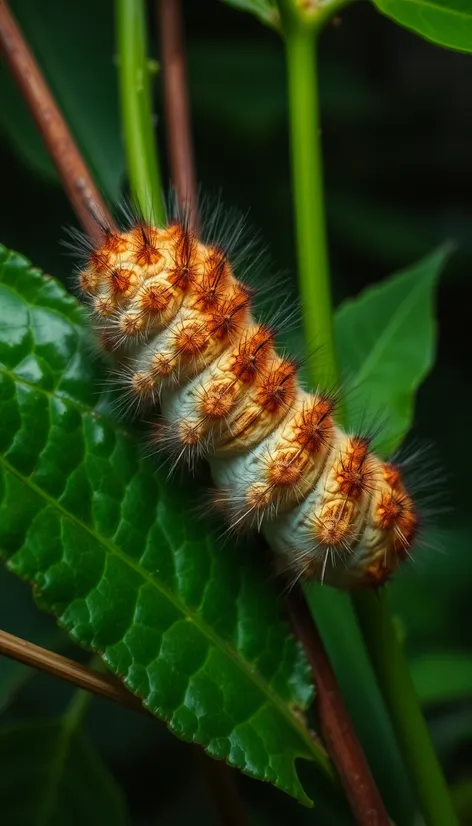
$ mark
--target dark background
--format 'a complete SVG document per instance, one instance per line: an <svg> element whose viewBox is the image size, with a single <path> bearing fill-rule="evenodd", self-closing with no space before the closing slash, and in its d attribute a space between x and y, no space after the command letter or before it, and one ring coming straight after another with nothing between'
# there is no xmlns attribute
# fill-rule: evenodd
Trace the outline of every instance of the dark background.
<svg viewBox="0 0 472 826"><path fill-rule="evenodd" d="M433 442L444 477L442 503L451 507L448 516L438 516L443 551L428 551L391 586L391 596L403 624L411 662L420 669L424 654L471 653L472 641L470 602L472 535L471 494L472 442L470 413L472 218L472 57L441 49L396 26L365 1L344 10L341 22L329 26L321 38L319 62L327 212L335 304L417 260L449 237L458 246L441 280L438 298L438 354L436 367L419 392L414 430L417 436ZM198 178L205 192L222 194L225 203L250 211L250 222L261 232L277 269L287 270L287 291L296 290L283 49L279 37L248 14L239 13L220 1L185 2L190 87ZM120 138L113 41L113 3L23 0L12 4L79 142L110 202L116 202L124 180L124 160ZM16 91L3 68L0 75L0 175L1 187L0 242L25 254L36 265L71 284L71 262L59 243L75 219ZM175 741L161 725L153 726L129 713L94 700L89 722L96 742L126 792L136 823L186 823L189 817L211 824L213 815L193 750ZM464 824L472 823L472 680L468 693L428 704L427 711L435 741L457 794ZM303 822L331 822L308 814L273 789L242 779L243 794L257 822L283 823L288 816ZM51 714L69 695L49 678L38 677L23 686L5 713L16 720ZM0 625L13 632L30 636L39 626L26 589L3 572L0 581ZM164 158L164 140L158 77L156 81L157 134ZM432 683L448 673L442 665Z"/></svg>

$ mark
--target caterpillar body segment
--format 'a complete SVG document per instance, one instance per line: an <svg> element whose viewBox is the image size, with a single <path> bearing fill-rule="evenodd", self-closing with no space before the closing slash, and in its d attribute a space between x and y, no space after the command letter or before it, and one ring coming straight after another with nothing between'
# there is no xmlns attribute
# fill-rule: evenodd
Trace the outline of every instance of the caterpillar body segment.
<svg viewBox="0 0 472 826"><path fill-rule="evenodd" d="M192 463L201 456L207 457L218 492L218 501L233 528L257 527L294 579L316 579L338 588L377 587L386 581L408 555L417 531L418 516L397 468L371 454L368 438L346 434L335 422L335 398L320 392L308 393L299 385L296 363L276 353L273 329L256 321L251 312L252 290L236 279L227 255L219 246L203 244L179 221L159 229L139 221L129 232L106 231L102 246L92 250L79 277L79 286L90 307L95 325L105 348L115 350L119 361L120 383L133 410L150 407L156 420L161 417L153 435L170 454Z"/></svg>

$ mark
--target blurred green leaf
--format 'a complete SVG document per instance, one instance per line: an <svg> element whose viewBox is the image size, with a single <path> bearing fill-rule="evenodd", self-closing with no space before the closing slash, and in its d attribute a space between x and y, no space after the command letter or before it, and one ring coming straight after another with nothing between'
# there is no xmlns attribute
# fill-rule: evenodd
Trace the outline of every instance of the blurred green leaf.
<svg viewBox="0 0 472 826"><path fill-rule="evenodd" d="M403 565L394 580L388 585L394 612L399 615L406 630L406 645L412 656L417 656L422 650L440 646L447 648L453 639L455 646L472 646L472 632L469 625L463 621L464 611L468 610L472 580L472 567L470 563L471 532L470 523L456 524L448 532L431 529L426 537L426 548L418 548L415 552L415 566Z"/></svg>
<svg viewBox="0 0 472 826"><path fill-rule="evenodd" d="M463 699L472 699L472 657L470 652L441 651L424 654L411 660L411 670L416 690L422 703L426 705Z"/></svg>
<svg viewBox="0 0 472 826"><path fill-rule="evenodd" d="M260 19L265 24L274 28L278 28L279 24L279 12L277 6L277 0L222 0L229 5L239 10L251 13Z"/></svg>
<svg viewBox="0 0 472 826"><path fill-rule="evenodd" d="M304 757L326 767L326 759L299 716L312 699L310 672L301 648L282 619L275 585L259 574L252 555L245 557L236 546L218 547L204 521L193 517L190 498L181 485L171 485L164 472L156 474L151 461L139 461L139 445L106 415L105 400L96 393L101 374L87 347L84 312L57 282L33 269L25 259L0 247L0 298L3 310L0 343L1 411L0 546L11 571L33 582L41 607L53 612L75 641L101 653L111 670L182 738L203 744L213 757L224 759L253 776L269 781L309 804L295 771L294 758Z"/></svg>
<svg viewBox="0 0 472 826"><path fill-rule="evenodd" d="M466 779L463 779L454 785L451 789L451 794L454 807L460 822L462 826L468 826L468 824L472 823L472 776Z"/></svg>
<svg viewBox="0 0 472 826"><path fill-rule="evenodd" d="M123 826L127 821L121 793L88 740L71 725L66 717L61 722L36 723L0 730L0 810L2 814L2 826L24 826L29 823L38 826L88 826L95 823L101 826Z"/></svg>
<svg viewBox="0 0 472 826"><path fill-rule="evenodd" d="M351 375L354 386L362 389L362 406L354 395L348 396L346 403L349 427L358 428L364 423L376 424L388 413L388 418L382 425L381 448L388 455L399 445L411 424L414 410L415 392L434 362L435 341L434 293L437 280L451 249L449 245L445 245L437 251L410 268L365 291L355 299L346 301L337 311L335 317L335 333L342 369Z"/></svg>
<svg viewBox="0 0 472 826"><path fill-rule="evenodd" d="M83 0L79 3L65 3L60 0L11 0L11 8L45 76L47 82L77 142L87 164L104 195L114 204L119 200L125 167L118 103L113 39L114 25L112 0L97 3L93 0ZM16 87L4 66L0 69L0 92L2 103L0 110L0 127L29 166L44 175L57 180L57 175Z"/></svg>
<svg viewBox="0 0 472 826"><path fill-rule="evenodd" d="M469 0L373 0L378 9L398 23L414 31L429 40L452 49L468 52L472 51L472 6Z"/></svg>

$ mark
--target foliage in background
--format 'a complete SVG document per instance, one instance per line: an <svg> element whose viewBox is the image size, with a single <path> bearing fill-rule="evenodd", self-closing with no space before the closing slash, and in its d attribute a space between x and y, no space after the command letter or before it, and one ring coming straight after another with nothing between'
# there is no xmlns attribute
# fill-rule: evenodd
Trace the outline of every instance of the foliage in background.
<svg viewBox="0 0 472 826"><path fill-rule="evenodd" d="M416 93L409 90L411 74L402 82L399 54L420 66L429 59L448 92L455 72L450 68L446 87L443 69L459 58L439 52L394 29L370 10L354 7L344 15L341 30L327 33L322 59L329 207L334 243L335 294L340 299L377 280L380 273L410 263L447 235L460 237L462 263L449 270L441 290L440 317L444 337L440 340L439 367L419 395L418 433L432 435L453 478L453 497L456 504L452 534L447 539L448 554L419 555L418 570L404 570L391 589L404 627L416 682L428 706L434 732L452 779L462 778L461 791L472 765L470 693L472 690L467 665L471 642L469 628L460 620L471 578L467 555L471 532L466 476L467 404L463 391L461 361L468 362L462 351L457 354L456 329L464 315L468 288L462 277L469 247L466 226L470 203L462 194L462 162L453 152L447 152L449 128L464 129L458 114L464 111L452 94L439 99L428 90L435 81L415 79ZM252 205L252 222L261 226L278 264L292 265L287 171L279 160L285 156L285 103L281 87L281 55L276 36L253 23L248 17L212 7L208 18L200 21L189 4L190 80L195 104L197 155L201 180L216 189L223 184L225 201ZM96 100L89 84L85 110L66 111L69 89L77 90L76 100L82 102L80 89L88 19L85 11L76 9L76 24L84 34L78 54L71 47L73 31L62 21L61 36L44 40L29 3L12 4L31 42L47 68L48 60L71 70L66 85L53 87L80 141L87 159L94 159L94 142L116 148L110 154L109 183L101 182L112 201L115 200L124 167L118 133L113 125L117 109L112 70L111 7L103 4L103 31L109 31L100 48L87 47L87 68L108 79L106 90ZM329 640L343 689L384 796L398 822L408 824L411 811L401 767L368 667L360 655L343 595L321 593L318 598L326 601L324 632ZM57 241L64 218L63 198L38 176L29 204L17 200L21 167L8 169L11 208L2 227L2 240L29 253L35 262L49 268L58 261ZM132 784L138 779L123 745L119 755L105 748L111 732L105 733L99 721L92 728L95 742L116 770L131 800L133 822L145 823L148 817ZM4 705L11 705L5 719L53 712L34 690L25 705L25 671L8 669ZM258 822L283 822L287 816L295 817L288 801L255 784L243 786L250 807L253 807ZM148 721L135 723L134 718L122 740L132 740L129 729L142 725L140 742L135 746L133 761L143 767L170 754L178 745L149 731ZM436 124L437 146L420 121L412 125L408 104L415 115L419 88L423 89L422 106L443 121L445 107L457 117L445 129ZM11 133L24 135L22 156L41 173L41 156L35 136L24 114ZM337 811L331 792L322 785L315 793L306 786L321 808L328 806L329 822L350 822L346 811ZM20 634L26 594L14 605L17 619L1 600L0 625ZM158 805L153 786L149 809L155 817L160 805L169 824L174 812L185 821L190 809L179 812L175 801L164 796ZM184 786L194 790L194 762L188 751L179 752ZM248 84L240 38L247 38L249 59L256 62L254 71L265 80ZM207 78L212 49L221 69L213 98ZM442 684L446 666L453 676L449 696L434 696L434 685ZM400 81L381 57L381 43L390 44L392 66L398 66ZM372 30L378 36L362 59L355 44L367 39ZM218 90L232 86L235 108L222 105ZM54 626L35 629L43 644L53 640ZM393 111L380 93L389 82L393 90ZM238 7L258 5L262 17L270 11L271 3L237 3ZM60 260L53 270L70 279L68 262ZM49 1L49 18L61 21L60 11ZM423 183L422 192L410 181L410 168ZM297 823L312 822L300 809L296 810ZM378 752L378 733L385 731L381 757ZM240 158L244 140L244 171L234 158ZM3 586L8 592L15 587L7 577ZM5 170L12 165L5 145ZM345 326L345 351L352 346ZM266 119L257 115L262 104L268 113ZM128 713L117 710L119 726ZM353 370L352 355L345 358L349 370ZM146 770L137 788L145 788ZM380 66L372 81L371 66ZM170 758L167 776L176 765ZM403 410L402 393L398 397L399 410ZM0 698L4 676L3 663L0 682ZM436 176L434 189L427 174ZM8 107L3 118L11 124ZM408 140L417 133L418 145Z"/></svg>

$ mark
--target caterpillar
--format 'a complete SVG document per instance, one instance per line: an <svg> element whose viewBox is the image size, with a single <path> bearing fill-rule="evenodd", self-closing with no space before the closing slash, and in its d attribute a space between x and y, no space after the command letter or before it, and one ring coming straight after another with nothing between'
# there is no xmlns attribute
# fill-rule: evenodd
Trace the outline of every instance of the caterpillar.
<svg viewBox="0 0 472 826"><path fill-rule="evenodd" d="M381 586L409 554L418 531L419 515L396 464L380 460L371 450L370 437L346 433L336 422L336 396L322 391L307 392L300 383L296 362L277 353L274 327L256 320L251 311L255 291L237 277L228 245L200 239L179 216L162 228L137 219L124 231L104 226L101 244L88 247L86 259L78 274L79 289L89 307L101 347L116 354L125 398L137 414L148 407L153 418L152 439L163 447L176 463L182 459L191 465L200 457L207 458L216 487L215 501L234 529L253 527L261 532L281 563L298 580L317 580L340 589Z"/></svg>

